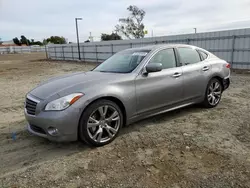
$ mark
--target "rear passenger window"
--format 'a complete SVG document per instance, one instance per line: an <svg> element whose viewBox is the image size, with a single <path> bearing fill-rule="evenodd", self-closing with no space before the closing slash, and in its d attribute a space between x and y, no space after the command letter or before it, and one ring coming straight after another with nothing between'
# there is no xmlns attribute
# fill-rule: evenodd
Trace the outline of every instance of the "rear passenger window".
<svg viewBox="0 0 250 188"><path fill-rule="evenodd" d="M162 50L155 54L152 58L149 63L160 63L162 64L162 68L165 69L176 67L176 63L175 54L173 49L164 49L166 50Z"/></svg>
<svg viewBox="0 0 250 188"><path fill-rule="evenodd" d="M178 48L178 51L181 58L182 64L185 65L196 63L200 62L201 60L199 55L197 51L191 48Z"/></svg>
<svg viewBox="0 0 250 188"><path fill-rule="evenodd" d="M201 55L203 60L207 59L208 55L204 52L199 50L200 55Z"/></svg>

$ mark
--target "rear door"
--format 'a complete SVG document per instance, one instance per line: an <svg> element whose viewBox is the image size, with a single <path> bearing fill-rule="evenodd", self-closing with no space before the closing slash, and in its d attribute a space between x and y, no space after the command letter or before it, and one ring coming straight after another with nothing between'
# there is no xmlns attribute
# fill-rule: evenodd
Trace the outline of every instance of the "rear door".
<svg viewBox="0 0 250 188"><path fill-rule="evenodd" d="M183 96L183 85L182 68L179 66L177 66L176 55L175 51L172 47L168 49L164 49L156 53L151 59L148 63L161 63L163 66L163 70L159 72L155 72L146 74L142 74L138 75L135 81L136 86L137 106L137 112L138 114L152 110L156 110L162 107L165 107L169 105L172 105L181 101Z"/></svg>
<svg viewBox="0 0 250 188"><path fill-rule="evenodd" d="M180 59L182 66L183 75L184 87L184 99L186 100L190 100L198 98L204 96L206 89L208 81L208 79L211 69L209 62L205 59L207 54L204 51L203 54L199 53L195 48L189 47L178 47L177 49Z"/></svg>

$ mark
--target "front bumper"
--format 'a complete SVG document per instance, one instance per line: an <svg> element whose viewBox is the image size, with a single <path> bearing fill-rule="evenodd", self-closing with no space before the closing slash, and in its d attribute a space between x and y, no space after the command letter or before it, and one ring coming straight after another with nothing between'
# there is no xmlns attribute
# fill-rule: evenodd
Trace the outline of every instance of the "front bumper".
<svg viewBox="0 0 250 188"><path fill-rule="evenodd" d="M77 109L70 107L63 111L41 111L39 114L33 115L28 114L26 108L25 111L25 117L28 122L27 128L29 132L38 136L46 138L52 141L61 142L72 141L76 141L78 138L78 124L80 117L81 113ZM55 128L59 131L58 132L57 134L53 136L48 133L48 129L52 127Z"/></svg>

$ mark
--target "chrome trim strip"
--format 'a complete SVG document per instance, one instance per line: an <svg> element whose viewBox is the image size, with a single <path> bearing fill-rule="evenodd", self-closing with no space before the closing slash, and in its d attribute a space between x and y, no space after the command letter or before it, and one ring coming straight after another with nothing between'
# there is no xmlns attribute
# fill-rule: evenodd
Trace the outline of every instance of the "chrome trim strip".
<svg viewBox="0 0 250 188"><path fill-rule="evenodd" d="M36 102L37 104L41 102L30 95L25 96L32 101Z"/></svg>

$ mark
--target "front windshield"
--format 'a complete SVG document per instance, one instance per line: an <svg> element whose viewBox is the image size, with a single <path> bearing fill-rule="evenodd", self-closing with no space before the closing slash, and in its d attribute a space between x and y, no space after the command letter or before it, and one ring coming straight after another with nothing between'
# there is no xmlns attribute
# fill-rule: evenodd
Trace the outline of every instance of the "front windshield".
<svg viewBox="0 0 250 188"><path fill-rule="evenodd" d="M93 71L104 72L127 73L132 72L140 63L146 56L149 52L149 50L127 50L115 54L95 68Z"/></svg>

